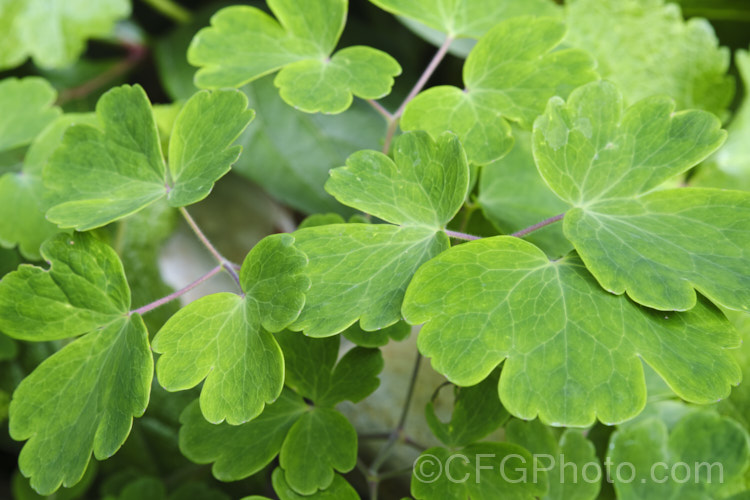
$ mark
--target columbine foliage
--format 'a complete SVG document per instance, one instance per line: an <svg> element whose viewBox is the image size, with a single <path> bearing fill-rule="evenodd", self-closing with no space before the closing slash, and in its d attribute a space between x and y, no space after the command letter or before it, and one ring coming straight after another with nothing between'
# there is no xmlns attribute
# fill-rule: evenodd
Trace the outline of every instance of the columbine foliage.
<svg viewBox="0 0 750 500"><path fill-rule="evenodd" d="M750 193L750 163L746 153L749 99L740 107L727 132L721 128L732 92L726 57L704 20L684 21L677 10L658 0L568 0L563 8L548 0L371 0L441 47L398 107L373 101L387 96L402 68L394 57L370 46L340 46L349 8L347 0L267 0L267 8L233 5L189 23L159 49L160 71L185 100L154 106L140 83L105 90L91 112L73 113L62 107L80 88L59 94L40 76L0 80L0 269L0 418L9 417L9 434L23 445L14 492L54 493L62 485L79 495L100 482L104 498L226 498L207 482L171 489L187 460L208 465L219 481L266 482L282 500L376 498L379 483L392 475L411 476L410 493L414 499L596 499L603 483L577 477L608 473L603 464L635 464L634 481L614 480L616 498L727 498L749 491L748 390L734 388L748 372L747 342L750 305ZM76 2L11 0L0 4L0 68L20 65L28 56L42 68L75 62L89 37L103 36L131 8L127 0L106 0L84 9ZM301 223L279 208L265 235L233 263L212 243L186 208L203 200L232 168L256 181L279 201L310 216ZM410 333L419 352L411 380L401 382L406 401L393 429L367 429L351 417L390 374L387 353L410 348ZM160 252L178 212L217 265L194 283L172 293L159 277ZM423 355L444 381L423 411L429 441L419 442L406 429ZM646 475L654 463L722 462L724 482L718 485L700 472L688 482L662 482ZM448 52L464 55L461 87L426 84ZM123 469L99 482L90 456L105 461L125 446L114 460L137 456L144 473ZM232 287L179 307L174 300L223 271ZM416 466L402 472L390 455L408 445ZM149 3L176 18L189 14L168 0ZM558 458L547 471L535 471L534 453ZM448 386L454 391L449 419L440 407ZM745 84L749 78L747 52L736 55ZM162 481L163 452L177 471ZM363 442L386 440L374 457ZM423 476L438 460L442 476ZM133 53L136 35L122 44ZM175 61L186 56L197 71Z"/></svg>

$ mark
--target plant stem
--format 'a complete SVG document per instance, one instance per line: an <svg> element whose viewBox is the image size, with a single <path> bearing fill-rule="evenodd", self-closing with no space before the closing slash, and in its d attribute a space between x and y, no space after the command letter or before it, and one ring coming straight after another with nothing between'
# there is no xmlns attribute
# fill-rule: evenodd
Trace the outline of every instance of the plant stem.
<svg viewBox="0 0 750 500"><path fill-rule="evenodd" d="M546 226L556 222L562 220L565 214L566 213L562 213L550 218L544 220L538 223L526 228L511 234L510 236L518 237L520 238L525 236L533 232Z"/></svg>
<svg viewBox="0 0 750 500"><path fill-rule="evenodd" d="M129 314L144 314L150 311L168 303L178 298L212 277L217 274L222 270L222 266L218 265L196 280L181 289L153 302L143 306L130 312Z"/></svg>
<svg viewBox="0 0 750 500"><path fill-rule="evenodd" d="M450 237L469 241L481 239L481 237L459 232L445 229L447 230L443 231Z"/></svg>
<svg viewBox="0 0 750 500"><path fill-rule="evenodd" d="M237 284L241 287L239 277L235 268L237 266L221 255L218 251L208 239L188 212L184 207L180 207L179 210L191 228L198 238L214 257L218 262L220 267L227 271Z"/></svg>
<svg viewBox="0 0 750 500"><path fill-rule="evenodd" d="M440 47L416 83L395 113L391 114L389 119L382 153L387 154L390 150L391 144L399 123L400 118L409 102L414 99L424 87L446 55L449 48L454 39L451 37L446 37L445 41Z"/></svg>
<svg viewBox="0 0 750 500"><path fill-rule="evenodd" d="M142 61L148 52L147 47L140 45L125 43L121 45L126 48L127 54L125 58L100 74L78 86L61 91L57 100L57 104L61 105L72 100L83 98L121 76L127 73Z"/></svg>
<svg viewBox="0 0 750 500"><path fill-rule="evenodd" d="M406 397L397 426L390 434L386 443L376 456L369 470L372 476L377 475L378 471L390 454L393 447L399 439L403 437L403 431L413 395L422 357L418 351L408 388Z"/></svg>
<svg viewBox="0 0 750 500"><path fill-rule="evenodd" d="M393 121L393 115L378 102L369 98L366 102L367 102L390 124L391 121Z"/></svg>
<svg viewBox="0 0 750 500"><path fill-rule="evenodd" d="M171 0L144 0L144 2L148 4L154 9L177 22L183 24L190 22L191 18L190 12L181 6Z"/></svg>

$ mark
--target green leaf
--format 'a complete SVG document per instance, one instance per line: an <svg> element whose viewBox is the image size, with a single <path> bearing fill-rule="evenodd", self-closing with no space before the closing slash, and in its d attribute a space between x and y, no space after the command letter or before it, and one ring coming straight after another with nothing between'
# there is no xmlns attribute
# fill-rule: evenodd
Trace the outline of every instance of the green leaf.
<svg viewBox="0 0 750 500"><path fill-rule="evenodd" d="M411 326L402 321L400 321L390 326L377 331L368 332L361 329L357 322L342 332L342 334L346 339L355 344L362 347L373 348L385 346L392 340L397 341L401 341L408 337L411 332Z"/></svg>
<svg viewBox="0 0 750 500"><path fill-rule="evenodd" d="M370 213L400 226L385 224L338 224L308 228L295 232L297 246L311 259L307 271L312 283L304 310L290 329L303 330L307 336L322 337L340 333L358 320L360 328L366 331L374 331L392 325L401 319L400 306L404 291L413 274L419 266L449 247L448 239L442 229L461 207L468 188L468 168L459 141L451 134L444 134L435 142L423 131L401 134L394 143L395 161L378 152L370 151L354 153L345 166L333 171L325 188L342 202Z"/></svg>
<svg viewBox="0 0 750 500"><path fill-rule="evenodd" d="M505 359L498 389L501 400L510 413L525 420L539 416L545 424L586 427L598 418L605 423L622 422L640 413L646 401L645 384L641 359L653 367L679 396L695 403L710 403L729 395L730 386L738 383L741 372L728 349L737 347L739 339L720 311L702 298L689 313L664 313L640 307L624 297L612 295L601 289L574 253L558 261L549 261L542 251L521 239L501 236L460 244L422 266L408 287L403 308L404 317L412 324L427 322L419 334L418 349L432 360L433 367L457 385L473 385L482 380Z"/></svg>
<svg viewBox="0 0 750 500"><path fill-rule="evenodd" d="M108 91L96 104L99 127L79 125L67 129L61 145L55 152L44 170L44 185L51 192L52 206L47 213L48 219L62 226L85 230L101 226L136 212L168 194L171 206L182 206L196 202L208 195L213 183L226 172L238 153L236 148L226 149L238 136L252 117L252 112L244 110L245 98L236 91L228 90L195 94L185 105L177 118L170 145L170 180L162 154L158 131L149 101L142 87L125 85ZM200 132L200 140L191 134Z"/></svg>
<svg viewBox="0 0 750 500"><path fill-rule="evenodd" d="M741 106L734 115L728 129L728 138L725 144L701 166L695 177L690 179L691 185L732 189L750 190L750 142L746 141L750 130L750 68L750 54L743 50L737 50L735 54L735 62L744 83L745 95Z"/></svg>
<svg viewBox="0 0 750 500"><path fill-rule="evenodd" d="M92 453L99 461L112 456L124 442L132 427L132 418L143 415L148 403L153 370L153 360L148 344L148 334L139 315L113 321L99 330L94 331L71 343L47 359L30 375L23 380L14 393L10 408L10 436L16 440L28 440L19 457L19 466L22 473L31 479L32 487L42 494L50 494L61 485L69 487L78 482L84 474Z"/></svg>
<svg viewBox="0 0 750 500"><path fill-rule="evenodd" d="M456 214L462 205L468 189L469 173L461 144L455 135L447 133L435 140L422 132L401 135L394 145L394 159L390 158L382 153L370 150L356 152L347 159L346 166L332 170L325 189L341 202L392 223L407 226L421 226L441 231Z"/></svg>
<svg viewBox="0 0 750 500"><path fill-rule="evenodd" d="M169 149L169 162L170 178L174 187L169 191L168 198L171 206L186 206L201 200L209 194L214 183L229 171L232 164L239 158L242 147L232 145L254 117L254 110L247 109L248 101L243 93L230 91L212 92L203 91L197 93L187 102L178 115L170 138Z"/></svg>
<svg viewBox="0 0 750 500"><path fill-rule="evenodd" d="M297 419L309 409L303 400L289 389L284 389L276 401L268 405L258 417L244 424L235 426L224 423L216 425L208 422L204 419L197 401L186 408L180 418L181 426L179 434L179 443L181 452L192 461L201 464L214 463L212 469L213 475L218 479L224 481L236 481L255 474L269 464L278 453L289 430Z"/></svg>
<svg viewBox="0 0 750 500"><path fill-rule="evenodd" d="M567 23L570 28L566 40L569 45L590 51L597 59L600 75L622 87L627 103L633 103L652 95L665 95L674 98L679 109L700 108L722 116L730 103L734 92L734 81L726 73L730 62L728 49L719 45L712 26L704 19L694 18L684 22L678 7L663 0L575 0L566 2Z"/></svg>
<svg viewBox="0 0 750 500"><path fill-rule="evenodd" d="M0 330L12 337L25 340L40 341L66 338L83 334L120 319L129 312L130 304L130 293L121 262L112 248L87 234L76 234L72 236L61 234L45 242L41 250L42 257L51 264L49 270L26 264L22 265L15 271L5 275L0 283Z"/></svg>
<svg viewBox="0 0 750 500"><path fill-rule="evenodd" d="M510 234L566 211L570 206L558 198L547 186L537 170L531 150L531 133L515 128L514 133L516 140L513 149L503 158L483 167L480 172L478 202L487 218L505 234ZM572 244L564 237L560 223L545 227L528 235L525 239L540 247L550 256L557 257L564 255L572 249Z"/></svg>
<svg viewBox="0 0 750 500"><path fill-rule="evenodd" d="M55 148L60 144L64 130L72 124L81 123L92 123L93 115L85 114L67 114L59 117L37 135L27 152L21 172L8 173L0 178L0 197L4 202L0 207L0 244L7 247L18 245L20 252L26 257L32 260L39 260L40 256L39 250L42 243L48 238L58 232L57 227L45 219L45 213L47 206L44 197L45 192L42 179L42 170Z"/></svg>
<svg viewBox="0 0 750 500"><path fill-rule="evenodd" d="M538 473L533 470L533 460L528 451L517 445L508 443L477 443L456 451L445 448L429 448L415 461L411 484L411 494L418 500L530 500L542 496L547 488L547 474L543 472Z"/></svg>
<svg viewBox="0 0 750 500"><path fill-rule="evenodd" d="M286 482L297 492L303 495L311 495L332 485L335 475L334 471L347 472L353 469L356 464L357 454L357 435L355 429L345 417L335 410L328 408L313 408L301 416L291 428L281 448L280 461L281 468L284 470Z"/></svg>
<svg viewBox="0 0 750 500"><path fill-rule="evenodd" d="M601 484L602 470L595 452L594 445L584 435L582 431L571 429L565 430L558 441L551 428L545 426L538 420L527 422L514 419L505 426L506 438L509 442L522 446L538 457L538 465L542 470L548 470L549 491L540 499L545 500L595 500L598 496Z"/></svg>
<svg viewBox="0 0 750 500"><path fill-rule="evenodd" d="M257 183L281 202L306 213L335 211L344 214L349 212L337 202L323 188L331 169L344 164L348 155L363 149L377 149L384 134L383 122L370 106L361 102L355 102L346 112L334 116L319 114L309 115L287 105L279 96L272 82L272 77L264 77L242 88L250 100L250 106L257 110L257 116L240 139L239 143L253 153L242 155L233 169Z"/></svg>
<svg viewBox="0 0 750 500"><path fill-rule="evenodd" d="M416 20L453 38L466 37L479 38L498 23L509 18L524 15L554 15L558 12L555 4L548 0L510 0L499 2L486 0L369 0L374 4L383 9L394 14Z"/></svg>
<svg viewBox="0 0 750 500"><path fill-rule="evenodd" d="M662 97L647 98L624 111L620 92L613 84L596 82L577 89L566 103L557 98L551 99L546 112L535 122L534 153L540 173L558 196L575 207L565 214L564 231L590 270L605 289L617 294L625 292L639 303L661 310L688 310L696 303L695 288L712 300L731 309L750 310L750 275L746 272L750 253L750 196L740 192L685 188L651 192L666 180L685 171L709 155L723 142L725 135L717 118L704 111L674 112L674 102Z"/></svg>
<svg viewBox="0 0 750 500"><path fill-rule="evenodd" d="M36 65L45 68L61 68L72 64L85 49L87 39L108 36L115 22L130 15L131 9L130 0L103 0L88 4L71 4L65 0L11 0L0 4L0 30L4 34L0 42L0 68L12 68L24 62L28 57L32 57Z"/></svg>
<svg viewBox="0 0 750 500"><path fill-rule="evenodd" d="M350 350L336 363L339 351L340 340L338 336L320 339L307 337L299 333L283 331L275 335L284 352L286 369L285 383L302 396L314 401L317 407L332 407L345 400L359 402L376 390L379 385L378 374L382 371L384 364L383 358L379 350L356 347Z"/></svg>
<svg viewBox="0 0 750 500"><path fill-rule="evenodd" d="M56 90L45 80L38 77L27 77L22 79L8 78L0 81L0 109L3 109L3 114L0 120L0 151L4 151L28 144L48 125L56 119L61 113L60 109L53 105L56 98Z"/></svg>
<svg viewBox="0 0 750 500"><path fill-rule="evenodd" d="M528 128L542 111L548 99L556 95L566 96L572 88L595 79L597 75L593 70L594 63L586 52L578 49L556 49L565 35L565 26L561 21L551 18L516 17L503 22L482 37L467 58L463 72L464 90L451 86L433 87L421 93L407 105L400 123L403 130L425 130L435 136L445 131L455 132L462 141L470 162L479 165L490 163L502 157L512 148L513 141L509 120Z"/></svg>
<svg viewBox="0 0 750 500"><path fill-rule="evenodd" d="M449 247L449 242L444 233L421 227L400 227L382 224L347 224L323 226L300 230L294 233L297 245L309 258L307 273L312 283L303 311L290 329L315 337L331 336L343 331L358 320L360 328L367 331L374 331L392 325L401 319L401 304L405 290L415 271L424 263Z"/></svg>
<svg viewBox="0 0 750 500"><path fill-rule="evenodd" d="M245 297L229 293L219 293L207 296L186 306L171 318L157 334L152 344L154 351L163 354L157 365L158 380L169 392L193 388L205 379L200 398L201 409L206 419L213 423L227 422L234 425L252 420L262 412L265 404L273 402L280 395L284 381L284 368L282 351L271 333L282 329L296 318L304 303L309 282L304 273L306 257L292 246L295 239L288 235L275 235L266 238L256 245L247 256L240 272L240 280Z"/></svg>
<svg viewBox="0 0 750 500"><path fill-rule="evenodd" d="M425 417L432 432L442 443L451 448L466 446L482 439L497 429L509 418L509 414L501 404L496 394L498 381L498 372L497 371L475 386L463 388L454 386L455 394L453 411L450 422L445 423L440 421L435 413L432 400L425 406Z"/></svg>
<svg viewBox="0 0 750 500"><path fill-rule="evenodd" d="M366 99L378 99L388 94L393 84L393 78L401 73L401 68L395 60L384 52L363 46L348 47L332 54L344 27L347 10L347 0L323 0L301 4L292 0L267 0L268 5L276 19L257 8L245 6L234 6L223 9L211 18L211 26L200 31L193 40L188 51L188 59L191 64L201 67L196 75L196 85L206 88L238 87L265 75L281 70L274 81L283 99L291 105L305 112L341 113L352 104L353 95Z"/></svg>
<svg viewBox="0 0 750 500"><path fill-rule="evenodd" d="M608 458L615 472L623 463L631 463L630 467L621 467L621 474L612 474L617 498L624 500L650 498L723 498L722 490L727 484L737 480L750 465L750 452L747 432L731 419L719 416L711 411L691 411L684 416L670 430L664 421L656 417L640 420L619 429L611 436Z"/></svg>
<svg viewBox="0 0 750 500"><path fill-rule="evenodd" d="M301 495L289 486L286 480L284 472L280 467L273 471L272 480L274 490L281 500L302 500L306 499L315 500L360 500L360 497L352 486L338 474L334 475L334 478L330 486L309 496Z"/></svg>

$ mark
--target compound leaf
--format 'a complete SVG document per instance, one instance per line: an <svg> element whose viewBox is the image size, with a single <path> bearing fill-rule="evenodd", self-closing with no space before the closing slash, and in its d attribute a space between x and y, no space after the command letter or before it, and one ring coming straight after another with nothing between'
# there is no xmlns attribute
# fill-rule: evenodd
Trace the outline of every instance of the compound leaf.
<svg viewBox="0 0 750 500"><path fill-rule="evenodd" d="M736 191L684 188L651 192L667 179L683 172L703 159L721 145L725 136L716 117L704 111L674 112L674 103L670 99L657 97L644 99L623 112L621 92L611 83L596 82L577 89L565 104L559 97L551 99L546 111L535 123L534 154L540 173L559 197L575 207L564 216L564 231L590 270L605 289L617 294L626 293L641 304L661 310L688 310L696 303L695 288L712 300L731 309L750 310L750 275L747 270L750 253L750 195Z"/></svg>
<svg viewBox="0 0 750 500"><path fill-rule="evenodd" d="M153 371L153 360L148 344L148 335L140 316L134 315L129 318L123 317L71 343L47 359L22 381L14 393L10 408L10 435L15 440L28 440L19 457L19 466L23 474L31 477L31 485L41 494L50 494L61 485L68 487L78 482L84 473L92 453L97 459L102 460L114 454L125 440L132 426L132 418L143 415L148 403Z"/></svg>
<svg viewBox="0 0 750 500"><path fill-rule="evenodd" d="M280 395L284 381L284 365L282 351L270 332L282 329L296 318L304 303L304 294L310 284L304 273L307 258L292 245L295 239L288 235L273 235L262 240L247 256L240 272L240 280L245 297L229 293L220 293L207 296L188 305L168 320L155 337L152 346L155 352L163 353L157 364L158 380L169 391L190 389L205 379L200 398L200 406L206 419L213 423L227 422L234 425L249 421L262 413L265 404L273 402Z"/></svg>
<svg viewBox="0 0 750 500"><path fill-rule="evenodd" d="M38 77L27 77L22 79L12 78L7 78L0 81L0 109L3 109L3 114L0 120L0 151L5 151L28 144L48 125L56 119L61 113L60 109L52 105L56 98L56 90L45 80Z"/></svg>
<svg viewBox="0 0 750 500"><path fill-rule="evenodd" d="M509 418L509 414L502 405L496 395L498 380L497 372L494 373L478 384L470 387L454 387L455 395L452 417L449 422L441 422L435 413L432 400L425 406L425 417L432 432L442 443L451 448L466 446L482 439L497 429Z"/></svg>
<svg viewBox="0 0 750 500"><path fill-rule="evenodd" d="M180 418L181 426L179 434L179 448L191 461L202 464L213 462L212 473L218 479L224 481L236 481L254 474L264 468L279 452L289 430L297 419L309 409L301 398L288 389L284 389L276 401L266 406L259 416L245 424L234 426L226 423L212 424L206 421L202 414L197 401L188 406L183 412Z"/></svg>
<svg viewBox="0 0 750 500"><path fill-rule="evenodd" d="M372 213L400 226L385 224L337 224L307 228L295 232L297 244L310 260L307 272L312 282L306 305L299 318L290 328L315 337L329 336L341 332L358 320L360 328L366 331L373 331L390 326L401 319L400 306L404 291L415 270L423 263L449 247L449 242L443 230L445 225L459 210L468 189L469 174L465 156L457 139L449 133L434 141L423 131L404 133L394 141L395 161L380 153L372 151L358 152L351 156L345 167L333 170L325 188L343 203Z"/></svg>
<svg viewBox="0 0 750 500"><path fill-rule="evenodd" d="M750 451L747 432L734 421L708 410L689 412L670 427L666 421L656 417L640 419L621 427L611 437L608 457L615 471L621 470L622 474L614 474L613 480L618 499L629 500L648 498L722 498L721 489L740 478L750 464ZM630 463L629 467L618 468L624 463Z"/></svg>
<svg viewBox="0 0 750 500"><path fill-rule="evenodd" d="M301 495L288 485L284 472L281 468L277 468L272 475L272 482L274 490L281 500L360 500L360 497L352 486L344 479L336 473L332 482L326 489L318 491L309 496L305 495Z"/></svg>
<svg viewBox="0 0 750 500"><path fill-rule="evenodd" d="M71 65L85 49L87 39L109 35L115 22L129 16L131 9L130 0L101 0L93 3L64 0L10 0L0 4L0 24L4 36L0 40L0 68L10 68L20 65L29 57L33 58L35 64L44 68L60 68Z"/></svg>
<svg viewBox="0 0 750 500"><path fill-rule="evenodd" d="M533 459L527 450L515 444L507 443L485 443L473 444L457 451L439 447L427 449L415 462L411 482L411 494L418 500L493 500L497 499L522 500L530 500L542 496L547 489L547 473L533 471Z"/></svg>
<svg viewBox="0 0 750 500"><path fill-rule="evenodd" d="M245 6L234 6L223 9L211 18L211 26L200 31L193 40L188 51L188 59L192 65L201 67L196 75L196 85L207 88L239 87L265 75L281 70L274 81L283 99L291 105L305 112L341 113L352 104L353 95L366 99L378 99L388 94L393 84L393 78L401 73L401 68L395 60L384 52L363 46L348 47L332 54L345 24L347 9L347 0L324 0L300 3L289 0L267 0L268 5L276 19L257 8Z"/></svg>
<svg viewBox="0 0 750 500"><path fill-rule="evenodd" d="M49 270L26 264L22 265L15 271L5 275L0 283L0 330L12 337L25 340L38 341L68 338L89 332L120 318L129 312L130 304L130 292L120 260L112 248L88 234L65 235L61 234L50 239L42 246L41 255L50 265Z"/></svg>
<svg viewBox="0 0 750 500"><path fill-rule="evenodd" d="M417 343L422 354L432 358L433 367L457 385L473 385L484 379L501 361L505 360L499 385L500 399L511 414L524 419L539 417L546 424L583 427L592 424L597 416L604 423L622 422L640 413L646 402L646 389L640 357L658 373L680 397L698 403L710 403L727 396L731 386L738 383L741 373L729 350L738 346L738 336L721 312L703 298L689 312L667 314L646 309L621 296L609 294L599 286L574 253L556 261L549 261L542 251L527 242L502 235L456 246L421 267L408 287L403 308L405 319L412 324L425 323Z"/></svg>
<svg viewBox="0 0 750 500"><path fill-rule="evenodd" d="M595 500L598 496L601 486L602 470L595 452L593 443L586 438L581 430L567 428L558 440L551 428L545 426L538 420L527 422L515 419L505 426L506 440L524 447L537 458L537 464L540 469L548 472L549 489L545 495L539 498L543 500Z"/></svg>
<svg viewBox="0 0 750 500"><path fill-rule="evenodd" d="M357 456L357 434L350 422L340 413L333 409L316 407L305 413L297 420L290 430L281 448L280 461L281 468L284 470L286 482L297 492L303 495L312 495L318 490L323 490L331 486L335 476L334 471L347 472L355 467Z"/></svg>
<svg viewBox="0 0 750 500"><path fill-rule="evenodd" d="M74 227L80 230L95 228L131 214L167 195L172 206L183 206L200 200L208 194L214 181L228 171L228 165L238 156L238 149L229 147L252 118L252 112L243 109L245 98L236 90L226 90L195 94L185 105L177 118L170 151L177 156L170 159L170 180L162 153L158 131L149 100L141 87L124 85L109 91L101 97L96 106L99 126L79 125L68 128L59 147L44 170L44 185L51 193L52 206L47 213L48 219L62 227ZM195 138L194 133L200 133L200 138Z"/></svg>
<svg viewBox="0 0 750 500"><path fill-rule="evenodd" d="M449 86L434 87L421 93L406 106L400 125L405 130L425 130L435 136L447 130L456 133L464 145L469 161L475 164L484 165L502 157L511 149L513 142L509 119L527 128L543 110L548 98L557 95L567 95L572 88L595 79L597 75L593 70L594 62L586 52L578 49L556 49L565 35L565 25L555 18L516 17L503 22L482 37L467 58L463 72L465 89Z"/></svg>
<svg viewBox="0 0 750 500"><path fill-rule="evenodd" d="M566 19L569 29L566 39L568 44L591 52L597 59L597 68L601 75L622 88L627 102L631 104L649 96L664 95L674 98L679 109L700 108L722 116L732 99L735 85L732 78L726 74L730 64L729 49L720 46L710 23L704 19L695 17L685 22L677 5L659 0L575 0L566 3Z"/></svg>
<svg viewBox="0 0 750 500"><path fill-rule="evenodd" d="M468 37L479 38L498 23L506 19L522 15L557 15L557 9L554 3L548 0L510 0L499 2L488 0L369 0L386 11L418 21L453 38Z"/></svg>

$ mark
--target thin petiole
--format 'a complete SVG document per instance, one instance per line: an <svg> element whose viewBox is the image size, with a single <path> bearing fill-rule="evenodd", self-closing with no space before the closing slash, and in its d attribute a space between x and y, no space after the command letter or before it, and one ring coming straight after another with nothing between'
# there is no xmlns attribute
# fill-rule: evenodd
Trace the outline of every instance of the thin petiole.
<svg viewBox="0 0 750 500"><path fill-rule="evenodd" d="M217 274L222 270L222 266L218 265L196 280L181 289L153 302L134 310L130 311L129 315L136 314L144 314L150 311L168 303L178 298L188 292Z"/></svg>
<svg viewBox="0 0 750 500"><path fill-rule="evenodd" d="M240 285L240 281L239 276L236 270L236 265L221 255L218 251L208 239L188 212L184 207L180 207L179 210L191 228L198 238L214 257L222 268L227 271L237 284Z"/></svg>
<svg viewBox="0 0 750 500"><path fill-rule="evenodd" d="M365 101L370 104L381 116L383 116L386 121L390 123L393 119L393 114L391 113L377 101L370 99Z"/></svg>
<svg viewBox="0 0 750 500"><path fill-rule="evenodd" d="M520 238L525 236L533 232L546 226L561 220L565 217L565 213L562 213L550 218L544 220L538 223L526 228L511 234L510 236L518 237Z"/></svg>
<svg viewBox="0 0 750 500"><path fill-rule="evenodd" d="M463 240L470 241L481 239L481 237L460 232L445 229L447 230L444 231L449 237Z"/></svg>

